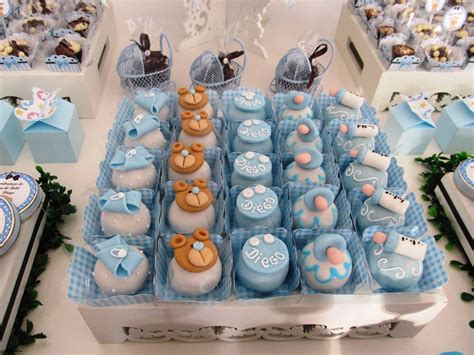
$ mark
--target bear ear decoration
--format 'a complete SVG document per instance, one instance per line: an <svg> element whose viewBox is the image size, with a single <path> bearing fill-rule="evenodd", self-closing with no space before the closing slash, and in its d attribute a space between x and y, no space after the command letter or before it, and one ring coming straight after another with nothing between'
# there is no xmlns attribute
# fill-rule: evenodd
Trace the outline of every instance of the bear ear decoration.
<svg viewBox="0 0 474 355"><path fill-rule="evenodd" d="M190 111L183 111L181 114L181 119L184 120L190 119L194 118L194 114Z"/></svg>
<svg viewBox="0 0 474 355"><path fill-rule="evenodd" d="M202 118L200 119L208 119L208 113L205 111L200 111L196 114L198 115Z"/></svg>
<svg viewBox="0 0 474 355"><path fill-rule="evenodd" d="M335 196L333 192L329 189L325 188L314 188L306 193L304 196L304 202L307 208L313 211L318 211L326 209L334 203Z"/></svg>
<svg viewBox="0 0 474 355"><path fill-rule="evenodd" d="M209 239L210 237L209 232L207 229L203 228L196 228L193 234L194 239L198 240L199 241L205 241Z"/></svg>
<svg viewBox="0 0 474 355"><path fill-rule="evenodd" d="M178 234L173 236L169 243L170 243L170 247L173 249L177 249L182 247L186 245L187 241L187 239L184 235L180 234Z"/></svg>
<svg viewBox="0 0 474 355"><path fill-rule="evenodd" d="M172 152L174 153L178 153L184 149L185 147L183 143L181 142L175 142L172 146Z"/></svg>
<svg viewBox="0 0 474 355"><path fill-rule="evenodd" d="M203 144L194 142L191 146L191 150L195 152L202 152L204 150L204 146Z"/></svg>
<svg viewBox="0 0 474 355"><path fill-rule="evenodd" d="M202 188L206 188L207 184L207 180L200 178L199 179L195 179L193 182L193 185L196 187Z"/></svg>
<svg viewBox="0 0 474 355"><path fill-rule="evenodd" d="M173 189L177 192L181 192L186 190L188 187L187 183L183 180L177 180L173 185Z"/></svg>
<svg viewBox="0 0 474 355"><path fill-rule="evenodd" d="M295 153L295 161L300 168L307 169L315 169L321 166L323 162L323 158L322 154L318 151L312 148L305 147L305 148L298 149Z"/></svg>
<svg viewBox="0 0 474 355"><path fill-rule="evenodd" d="M199 93L203 93L207 90L206 89L205 87L201 85L198 85L194 87L194 90Z"/></svg>
<svg viewBox="0 0 474 355"><path fill-rule="evenodd" d="M188 93L188 89L184 87L180 87L182 88L179 88L177 92L179 96L180 95L184 95Z"/></svg>

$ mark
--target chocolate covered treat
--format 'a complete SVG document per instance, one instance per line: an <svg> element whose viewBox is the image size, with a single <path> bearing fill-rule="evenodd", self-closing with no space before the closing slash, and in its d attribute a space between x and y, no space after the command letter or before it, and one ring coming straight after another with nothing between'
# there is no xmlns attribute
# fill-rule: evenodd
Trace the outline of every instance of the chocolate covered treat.
<svg viewBox="0 0 474 355"><path fill-rule="evenodd" d="M392 50L393 58L397 58L398 57L414 55L415 54L415 50L411 47L403 44L393 45Z"/></svg>
<svg viewBox="0 0 474 355"><path fill-rule="evenodd" d="M77 59L80 63L82 60L82 48L80 44L72 40L70 40L62 39L59 43L55 50L56 55L65 55L65 56Z"/></svg>
<svg viewBox="0 0 474 355"><path fill-rule="evenodd" d="M405 8L397 14L397 19L401 20L406 19L408 19L411 14L414 13L414 9L411 7L409 6Z"/></svg>
<svg viewBox="0 0 474 355"><path fill-rule="evenodd" d="M464 1L462 0L448 0L447 3L448 6L459 6L463 5Z"/></svg>
<svg viewBox="0 0 474 355"><path fill-rule="evenodd" d="M43 19L39 18L29 18L24 21L22 25L22 28L25 33L32 34L43 32L46 30L46 25Z"/></svg>
<svg viewBox="0 0 474 355"><path fill-rule="evenodd" d="M229 80L235 77L235 71L231 64L233 59L235 59L243 55L244 55L244 51L233 51L235 52L225 53L220 52L218 58L223 68L224 80L225 81Z"/></svg>
<svg viewBox="0 0 474 355"><path fill-rule="evenodd" d="M381 39L385 37L394 33L395 33L395 28L392 26L387 25L383 25L379 27L378 28L378 39Z"/></svg>
<svg viewBox="0 0 474 355"><path fill-rule="evenodd" d="M455 32L456 41L457 40L463 39L469 37L469 33L466 27L464 27L459 30Z"/></svg>
<svg viewBox="0 0 474 355"><path fill-rule="evenodd" d="M435 62L439 62L443 63L449 60L451 55L451 50L445 46L436 45L432 45L434 46L429 47L427 51L430 58L431 57Z"/></svg>
<svg viewBox="0 0 474 355"><path fill-rule="evenodd" d="M81 17L68 23L69 28L73 30L75 32L81 35L81 37L87 38L87 34L90 24L89 20L81 16Z"/></svg>
<svg viewBox="0 0 474 355"><path fill-rule="evenodd" d="M35 0L37 1L33 1L30 5L31 9L31 13L36 14L49 15L53 13L53 7L51 3L46 1L47 0Z"/></svg>
<svg viewBox="0 0 474 355"><path fill-rule="evenodd" d="M474 9L473 9L469 11L468 12L466 22L469 24L474 24Z"/></svg>
<svg viewBox="0 0 474 355"><path fill-rule="evenodd" d="M147 74L158 72L167 69L169 66L168 61L168 57L161 52L160 50L156 51L151 51L151 45L149 37L147 33L140 33L140 43L134 41L137 45L144 55L143 63L144 67L144 73Z"/></svg>
<svg viewBox="0 0 474 355"><path fill-rule="evenodd" d="M28 45L25 41L17 40L11 40L11 41L6 44L7 45L0 44L0 56L7 56L24 57L28 57L29 55L30 50Z"/></svg>
<svg viewBox="0 0 474 355"><path fill-rule="evenodd" d="M423 23L425 24L420 24L415 27L414 32L419 35L424 39L429 39L429 38L434 36L435 34L434 27L432 24L428 23Z"/></svg>
<svg viewBox="0 0 474 355"><path fill-rule="evenodd" d="M78 11L80 11L94 16L97 12L97 10L96 6L87 3L83 1L80 1L80 2L76 4L75 10Z"/></svg>
<svg viewBox="0 0 474 355"><path fill-rule="evenodd" d="M364 11L367 21L368 21L373 18L377 16L381 12L376 8L367 8L369 9L365 9Z"/></svg>
<svg viewBox="0 0 474 355"><path fill-rule="evenodd" d="M474 44L472 44L468 47L467 52L467 56L468 58L472 58L474 55Z"/></svg>

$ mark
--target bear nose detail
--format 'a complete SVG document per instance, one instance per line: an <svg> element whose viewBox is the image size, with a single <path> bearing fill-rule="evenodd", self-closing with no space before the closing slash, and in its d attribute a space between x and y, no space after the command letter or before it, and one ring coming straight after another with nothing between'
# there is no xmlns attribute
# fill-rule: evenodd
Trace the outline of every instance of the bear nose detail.
<svg viewBox="0 0 474 355"><path fill-rule="evenodd" d="M201 120L201 116L198 114L199 115L195 115L195 120L197 121Z"/></svg>
<svg viewBox="0 0 474 355"><path fill-rule="evenodd" d="M200 191L199 187L193 187L192 190L193 195L194 194L198 194Z"/></svg>
<svg viewBox="0 0 474 355"><path fill-rule="evenodd" d="M198 250L196 251L200 251L204 248L204 244L201 242L195 242L193 245L193 249Z"/></svg>
<svg viewBox="0 0 474 355"><path fill-rule="evenodd" d="M185 157L189 156L189 151L185 149L184 149L181 151L181 155Z"/></svg>

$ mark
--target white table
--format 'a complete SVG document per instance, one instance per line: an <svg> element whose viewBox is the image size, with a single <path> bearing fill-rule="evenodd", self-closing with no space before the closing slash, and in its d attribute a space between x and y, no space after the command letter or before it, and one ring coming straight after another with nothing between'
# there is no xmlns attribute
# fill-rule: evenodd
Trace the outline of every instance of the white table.
<svg viewBox="0 0 474 355"><path fill-rule="evenodd" d="M474 341L468 323L474 316L472 305L464 303L459 298L461 292L470 290L470 280L467 275L447 266L451 278L445 289L449 302L444 311L416 337L411 339L396 339L386 338L366 340L344 339L324 342L307 340L279 343L260 341L245 343L233 343L215 342L199 344L187 344L172 342L157 344L128 343L109 345L98 344L81 317L76 306L65 297L68 281L67 269L72 257L62 249L50 253L51 262L41 279L39 287L39 300L44 304L28 316L35 324L35 331L42 331L49 337L23 349L26 353L43 354L71 354L86 353L90 354L189 353L224 353L228 354L251 353L403 353L438 353L444 351L474 352ZM91 194L95 192L95 180L98 173L98 166L105 153L106 135L113 122L117 104L122 94L117 75L112 67L98 115L95 120L82 120L86 135L79 162L75 164L44 164L44 168L59 177L60 182L73 190L72 198L78 209L77 214L68 219L64 231L76 245L85 245L81 233L83 211ZM314 16L311 22L313 28L333 38L342 1L297 0L290 14L296 19L292 32L285 32L289 28L280 24L281 15L288 15L286 7L279 0L269 10L270 18L280 20L268 23L266 38L279 40L265 40L270 59L265 61L253 54L249 54L248 67L243 78L243 85L264 89L272 79L277 60L295 42L306 26L302 20L310 11ZM217 43L209 43L182 53L176 53L172 76L178 85L189 85L188 69L191 61L206 48L217 50ZM326 88L343 86L355 91L356 86L350 79L349 74L341 59L337 58L323 83ZM143 6L126 7L126 1L115 1L117 23L121 25L124 18L147 13L147 8L153 6L154 14L158 13L157 1L133 1ZM398 158L405 170L405 176L410 190L421 196L418 190L421 180L417 174L423 169L410 156ZM181 2L177 0L160 0L172 6L161 7L163 18L167 19L165 24L170 34L174 28L177 34L171 38L176 42L184 35L179 23L165 15L175 6L180 8ZM14 169L35 175L34 164L29 150L26 146ZM128 40L123 28L119 32L119 48ZM465 260L458 252L448 252L447 261L454 259ZM432 142L426 155L437 151L436 142ZM434 235L435 231L430 225L429 232ZM11 167L0 167L1 171ZM439 242L441 248L445 242Z"/></svg>

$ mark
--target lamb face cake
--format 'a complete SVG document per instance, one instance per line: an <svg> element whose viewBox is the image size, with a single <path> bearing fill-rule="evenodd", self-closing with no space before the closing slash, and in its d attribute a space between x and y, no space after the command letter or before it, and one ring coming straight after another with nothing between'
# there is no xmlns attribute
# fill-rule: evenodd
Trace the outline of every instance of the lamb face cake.
<svg viewBox="0 0 474 355"><path fill-rule="evenodd" d="M349 119L357 121L361 118L360 108L361 108L364 102L364 99L343 89L338 90L330 90L330 95L336 98L336 103L330 104L323 113L325 118L326 123L327 123L335 119L344 120L342 121Z"/></svg>
<svg viewBox="0 0 474 355"><path fill-rule="evenodd" d="M112 176L111 181L115 187L125 187L134 189L147 188L151 189L155 186L157 178L157 172L155 166L153 165L154 157L147 149L142 146L138 146L124 151L118 150L110 161L109 165L112 170Z"/></svg>
<svg viewBox="0 0 474 355"><path fill-rule="evenodd" d="M235 160L233 164L233 170L231 176L231 185L236 186L240 185L245 187L257 184L257 183L267 187L271 187L273 182L272 169L272 163L269 157L259 153L251 152L247 152L239 155Z"/></svg>
<svg viewBox="0 0 474 355"><path fill-rule="evenodd" d="M238 228L248 228L256 226L260 226L274 228L280 227L282 219L281 212L279 205L278 197L274 191L262 185L255 185L257 186L248 187L242 190L237 197L236 202L236 206L234 212L234 222Z"/></svg>
<svg viewBox="0 0 474 355"><path fill-rule="evenodd" d="M289 269L289 253L287 247L283 241L271 234L261 234L250 237L244 244L239 257L236 269L236 274L239 280L245 287L258 292L271 292L281 287L287 276Z"/></svg>
<svg viewBox="0 0 474 355"><path fill-rule="evenodd" d="M195 230L191 237L187 237L181 234L175 235L170 241L170 245L174 252L174 256L168 268L168 279L171 287L177 292L183 295L190 296L199 296L211 292L218 284L222 275L222 266L217 249L210 237L208 230L200 228Z"/></svg>
<svg viewBox="0 0 474 355"><path fill-rule="evenodd" d="M168 180L185 180L189 181L200 178L206 180L211 179L211 169L204 156L204 146L200 143L192 143L190 147L186 146L181 142L176 142L171 146L172 153L168 162Z"/></svg>
<svg viewBox="0 0 474 355"><path fill-rule="evenodd" d="M139 191L119 192L118 193L113 190L109 190L99 198L98 203L101 213L101 227L105 236L112 236L117 234L129 236L144 235L148 233L151 223L151 219L150 212L146 206L141 200L142 196Z"/></svg>
<svg viewBox="0 0 474 355"><path fill-rule="evenodd" d="M138 107L138 113L146 112L152 115L157 116L161 120L166 121L170 119L171 107L170 98L166 93L149 91L138 94L135 98L135 103Z"/></svg>
<svg viewBox="0 0 474 355"><path fill-rule="evenodd" d="M193 113L190 111L183 111L181 114L181 130L177 139L185 145L190 146L194 143L199 143L208 148L216 147L218 143L211 118L208 116L206 111L200 111L197 113Z"/></svg>
<svg viewBox="0 0 474 355"><path fill-rule="evenodd" d="M10 200L4 197L0 196L0 256L6 253L13 244L17 238L19 234L21 221L20 220L20 216L17 209Z"/></svg>
<svg viewBox="0 0 474 355"><path fill-rule="evenodd" d="M232 145L233 151L242 152L246 152L250 151L263 154L268 154L273 152L273 143L271 137L272 131L270 125L261 120L251 119L242 122L239 126Z"/></svg>
<svg viewBox="0 0 474 355"><path fill-rule="evenodd" d="M293 223L296 228L308 229L321 228L333 228L336 226L338 217L338 211L334 202L335 198L334 193L330 190L326 188L315 188L308 191L297 199L292 208L293 210Z"/></svg>
<svg viewBox="0 0 474 355"><path fill-rule="evenodd" d="M324 170L321 166L323 162L323 157L320 152L311 148L301 148L295 152L295 161L289 164L284 173L285 182L294 182L307 183L324 184L326 181L326 174Z"/></svg>
<svg viewBox="0 0 474 355"><path fill-rule="evenodd" d="M311 101L311 97L308 93L294 91L290 91L285 95L283 107L279 110L278 116L279 120L297 120L303 118L313 119L313 112L310 106Z"/></svg>
<svg viewBox="0 0 474 355"><path fill-rule="evenodd" d="M209 101L208 96L206 92L206 87L198 85L189 90L183 87L178 90L178 108L177 106L179 116L184 111L190 111L193 113L197 113L200 111L205 111L210 118L214 117L214 111L212 106Z"/></svg>
<svg viewBox="0 0 474 355"><path fill-rule="evenodd" d="M339 156L345 153L350 153L351 150L364 148L370 151L375 148L375 137L379 131L378 126L371 124L358 124L351 122L347 123L344 123L339 126L339 132L335 138L334 143L334 147L337 155Z"/></svg>
<svg viewBox="0 0 474 355"><path fill-rule="evenodd" d="M285 141L286 146L289 152L294 152L299 149L304 148L311 148L322 152L323 148L323 143L321 138L319 130L313 120L308 118L302 118L297 120L297 129L289 134Z"/></svg>
<svg viewBox="0 0 474 355"><path fill-rule="evenodd" d="M265 96L257 92L248 90L241 93L236 94L232 100L232 102L228 110L228 115L227 119L231 122L241 122L250 119L265 120L267 117L265 108L266 104Z"/></svg>
<svg viewBox="0 0 474 355"><path fill-rule="evenodd" d="M124 146L129 147L136 147L141 145L146 148L153 149L157 148L164 149L166 141L160 128L161 126L159 119L155 116L148 113L139 113L133 120L124 122L125 137L124 142Z"/></svg>

